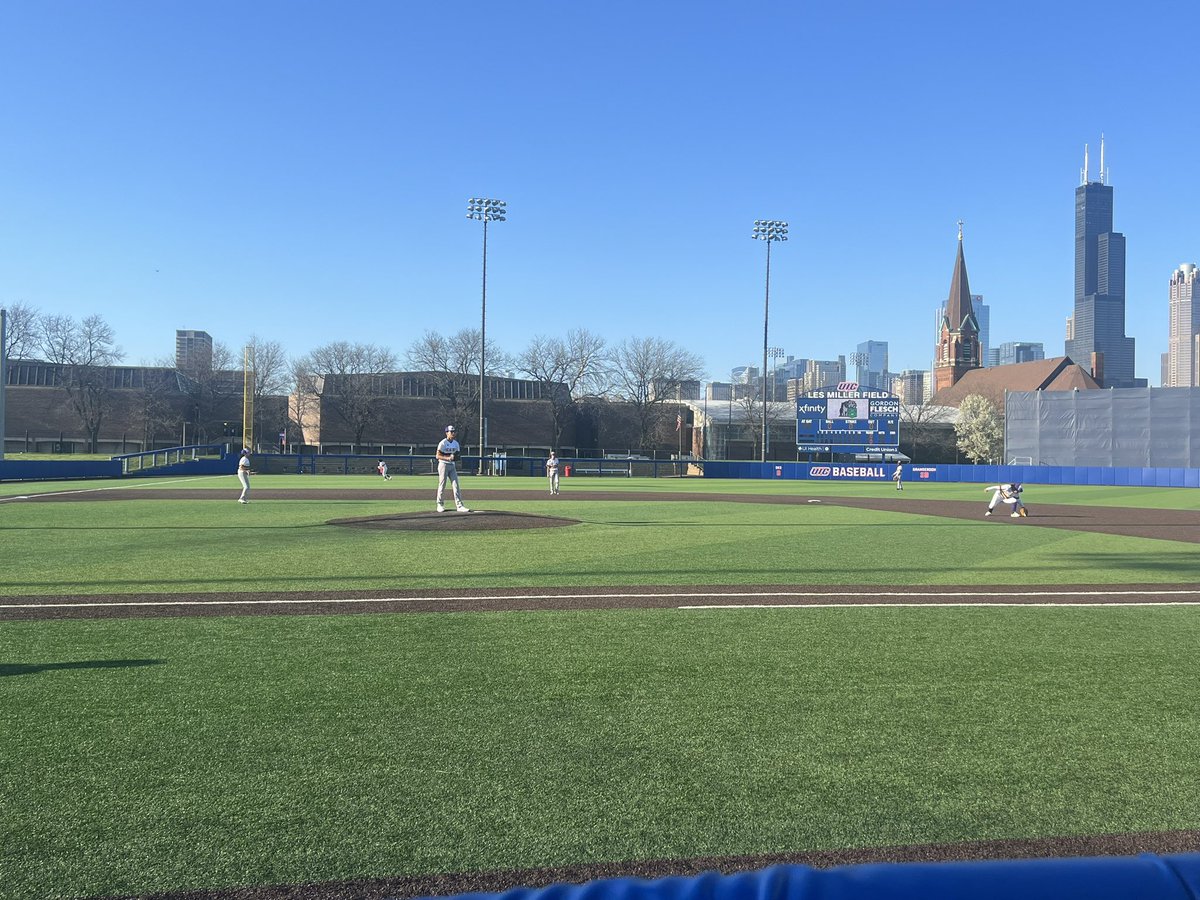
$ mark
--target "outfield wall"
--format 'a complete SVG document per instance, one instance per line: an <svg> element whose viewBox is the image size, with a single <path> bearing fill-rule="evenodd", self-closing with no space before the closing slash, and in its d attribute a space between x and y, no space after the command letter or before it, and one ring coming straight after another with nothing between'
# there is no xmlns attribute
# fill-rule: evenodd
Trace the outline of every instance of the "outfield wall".
<svg viewBox="0 0 1200 900"><path fill-rule="evenodd" d="M771 462L561 458L563 475L570 466L572 477L684 477L702 474L705 478L876 482L890 485L896 467L892 464ZM1006 483L1200 488L1200 468L998 465L932 465L906 464L901 468L904 483L934 482L995 484ZM228 451L220 457L185 459L174 464L139 470L129 469L127 457L110 460L0 460L0 482L164 476L234 474L238 457ZM252 457L255 473L267 474L374 475L379 456L339 455L259 454ZM497 475L545 477L545 457L506 457L499 472L496 458L485 457L485 470ZM436 460L423 456L384 456L393 475L436 474ZM469 475L478 471L479 457L464 457L459 463L460 474Z"/></svg>
<svg viewBox="0 0 1200 900"><path fill-rule="evenodd" d="M1006 483L1178 487L1200 487L1200 468L1175 468L1003 465L931 465L907 464L902 467L903 482ZM782 479L825 481L863 481L890 482L896 466L870 463L770 463L731 461L706 461L703 465L705 478Z"/></svg>

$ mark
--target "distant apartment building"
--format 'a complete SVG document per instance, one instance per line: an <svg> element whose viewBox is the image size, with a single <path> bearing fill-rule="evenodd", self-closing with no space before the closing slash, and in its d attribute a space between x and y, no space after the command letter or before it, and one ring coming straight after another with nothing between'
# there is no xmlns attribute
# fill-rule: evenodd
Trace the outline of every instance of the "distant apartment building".
<svg viewBox="0 0 1200 900"><path fill-rule="evenodd" d="M998 346L996 356L998 365L1010 365L1046 359L1042 342L1005 342Z"/></svg>
<svg viewBox="0 0 1200 900"><path fill-rule="evenodd" d="M888 342L869 340L858 344L853 358L854 368L854 380L862 387L886 389L889 376Z"/></svg>
<svg viewBox="0 0 1200 900"><path fill-rule="evenodd" d="M834 360L808 360L804 374L800 381L800 389L802 394L830 385L846 381L846 359L843 355Z"/></svg>
<svg viewBox="0 0 1200 900"><path fill-rule="evenodd" d="M175 359L177 367L184 370L197 368L206 369L211 367L213 354L213 339L207 332L195 330L176 330L176 344Z"/></svg>
<svg viewBox="0 0 1200 900"><path fill-rule="evenodd" d="M1168 348L1162 383L1164 387L1187 387L1200 385L1200 353L1197 346L1200 341L1200 297L1196 296L1197 283L1200 279L1200 272L1195 264L1189 263L1180 266L1171 276L1169 288L1169 331Z"/></svg>
<svg viewBox="0 0 1200 900"><path fill-rule="evenodd" d="M793 381L802 378L808 362L808 358L799 358L792 356L787 356L785 361L778 362L773 370L773 387L774 393L769 395L782 402L788 395L788 384Z"/></svg>
<svg viewBox="0 0 1200 900"><path fill-rule="evenodd" d="M991 346L990 341L990 308L984 301L983 294L972 294L972 304L979 327L979 340L982 365L989 365L986 361Z"/></svg>
<svg viewBox="0 0 1200 900"><path fill-rule="evenodd" d="M674 381L667 381L655 379L650 386L649 396L651 400L659 400L663 399L675 401L700 401L702 394L702 388L700 380Z"/></svg>
<svg viewBox="0 0 1200 900"><path fill-rule="evenodd" d="M932 382L931 373L927 370L905 370L897 375L893 376L890 389L900 400L903 404L915 406L924 403L931 395L931 386Z"/></svg>

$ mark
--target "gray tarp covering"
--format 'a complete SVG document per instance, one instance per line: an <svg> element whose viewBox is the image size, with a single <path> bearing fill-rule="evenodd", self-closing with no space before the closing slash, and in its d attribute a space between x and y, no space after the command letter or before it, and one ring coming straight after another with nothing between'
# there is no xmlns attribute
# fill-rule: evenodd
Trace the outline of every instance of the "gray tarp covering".
<svg viewBox="0 0 1200 900"><path fill-rule="evenodd" d="M1200 388L1146 388L1100 390L1009 392L1006 396L1005 434L1006 460L1030 461L1032 465L1126 467L1200 467Z"/></svg>

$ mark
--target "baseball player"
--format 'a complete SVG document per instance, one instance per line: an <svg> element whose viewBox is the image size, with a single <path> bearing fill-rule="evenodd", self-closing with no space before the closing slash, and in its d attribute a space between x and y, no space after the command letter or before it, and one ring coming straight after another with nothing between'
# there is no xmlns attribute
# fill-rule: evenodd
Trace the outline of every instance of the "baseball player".
<svg viewBox="0 0 1200 900"><path fill-rule="evenodd" d="M1002 502L1013 506L1009 517L1026 517L1028 513L1021 499L1023 486L1019 483L986 486L983 490L992 491L993 495L984 516L991 516L995 507Z"/></svg>
<svg viewBox="0 0 1200 900"><path fill-rule="evenodd" d="M559 460L552 449L545 464L547 474L549 481L550 495L559 495Z"/></svg>
<svg viewBox="0 0 1200 900"><path fill-rule="evenodd" d="M251 452L248 448L244 448L241 453L238 464L237 471L237 477L242 486L242 490L238 502L243 504L248 503L248 496L250 488L250 483L251 465L250 458Z"/></svg>
<svg viewBox="0 0 1200 900"><path fill-rule="evenodd" d="M390 476L388 472L388 467L386 461L382 459L380 459L377 466L377 470L384 480L390 480Z"/></svg>
<svg viewBox="0 0 1200 900"><path fill-rule="evenodd" d="M448 478L451 482L457 511L461 513L468 513L472 511L462 503L459 480L456 468L456 460L460 452L460 446L456 438L456 430L454 425L448 425L445 430L446 435L437 446L435 455L438 461L438 472L439 478L436 499L436 511L440 513L445 511L443 500L445 484Z"/></svg>
<svg viewBox="0 0 1200 900"><path fill-rule="evenodd" d="M897 492L903 490L902 485L903 467L902 463L898 463L891 479L895 482Z"/></svg>

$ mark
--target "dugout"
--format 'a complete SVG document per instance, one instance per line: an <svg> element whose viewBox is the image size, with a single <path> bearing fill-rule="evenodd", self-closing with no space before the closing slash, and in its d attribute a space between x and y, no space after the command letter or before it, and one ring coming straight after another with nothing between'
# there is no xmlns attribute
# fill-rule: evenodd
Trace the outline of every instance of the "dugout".
<svg viewBox="0 0 1200 900"><path fill-rule="evenodd" d="M1155 468L1200 468L1200 388L1152 388L1148 387L1082 391L1013 391L1005 393L1005 456L1009 462L1042 466L1140 467Z"/></svg>

